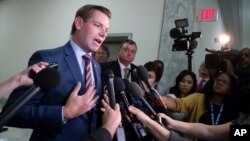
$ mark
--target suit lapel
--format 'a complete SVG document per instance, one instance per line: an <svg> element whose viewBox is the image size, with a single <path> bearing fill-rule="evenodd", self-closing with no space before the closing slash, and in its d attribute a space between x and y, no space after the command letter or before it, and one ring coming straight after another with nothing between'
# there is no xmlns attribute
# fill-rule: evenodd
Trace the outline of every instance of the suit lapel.
<svg viewBox="0 0 250 141"><path fill-rule="evenodd" d="M114 75L118 77L122 78L120 65L119 64L118 60L117 60L114 65L114 69L112 70L115 70Z"/></svg>
<svg viewBox="0 0 250 141"><path fill-rule="evenodd" d="M64 49L65 53L65 60L71 71L72 76L73 76L76 82L79 82L79 80L82 84L83 85L85 84L83 80L83 77L79 67L77 59L73 50L69 42L68 42L65 47Z"/></svg>
<svg viewBox="0 0 250 141"><path fill-rule="evenodd" d="M91 60L93 69L93 74L94 72L93 76L94 74L96 88L99 89L99 86L101 86L100 81L101 83L101 76L100 78L101 70L101 69L98 63L92 58Z"/></svg>

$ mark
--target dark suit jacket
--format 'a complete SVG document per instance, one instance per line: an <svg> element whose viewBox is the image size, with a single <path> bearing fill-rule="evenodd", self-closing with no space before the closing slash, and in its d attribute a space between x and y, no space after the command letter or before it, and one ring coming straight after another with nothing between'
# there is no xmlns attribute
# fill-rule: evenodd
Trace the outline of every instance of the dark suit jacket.
<svg viewBox="0 0 250 141"><path fill-rule="evenodd" d="M122 78L121 74L121 70L118 60L114 60L116 61L112 61L102 65L102 69L105 73L105 70L109 69L113 71L114 75L114 77L118 77ZM131 64L131 71L130 69L131 80L134 82L139 82L138 78L133 74L133 70L137 68L137 66L132 63Z"/></svg>
<svg viewBox="0 0 250 141"><path fill-rule="evenodd" d="M78 141L85 137L97 128L97 114L99 114L100 107L100 101L97 102L97 106L89 112L68 121L64 124L62 121L62 106L64 106L71 92L79 81L83 84L79 94L83 94L85 91L85 83L78 64L77 59L70 43L69 42L64 46L53 49L43 50L35 52L32 56L29 61L29 66L40 61L44 61L50 63L55 62L59 64L57 69L60 74L61 78L59 84L54 88L48 92L40 92L35 95L30 101L23 106L14 118L10 121L8 125L11 126L25 128L30 128L34 129L30 140L35 141ZM97 91L96 95L101 95L101 69L99 64L93 59L92 60L96 87ZM30 87L23 87L14 91L10 96L4 108L5 109L17 99L22 94L26 92Z"/></svg>
<svg viewBox="0 0 250 141"><path fill-rule="evenodd" d="M121 70L118 60L114 60L116 61L113 61L106 63L102 65L102 82L105 86L107 84L107 80L105 80L105 71L108 69L112 70L114 74L114 77L117 77L122 78L121 74ZM131 68L130 73L132 82L136 82L139 83L139 81L137 77L133 72L133 70L137 68L137 66L131 63ZM117 96L116 94L115 99L116 97L116 102L119 103L121 102L121 100L118 94ZM132 103L132 100L131 95L127 95L127 100L128 98L129 103Z"/></svg>

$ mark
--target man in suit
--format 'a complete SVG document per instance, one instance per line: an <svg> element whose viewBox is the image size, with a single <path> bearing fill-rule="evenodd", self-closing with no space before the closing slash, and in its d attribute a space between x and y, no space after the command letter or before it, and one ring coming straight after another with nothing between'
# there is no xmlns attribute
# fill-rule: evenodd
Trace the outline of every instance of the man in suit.
<svg viewBox="0 0 250 141"><path fill-rule="evenodd" d="M135 42L132 40L128 39L124 41L123 41L118 51L118 59L107 63L103 65L103 71L106 71L104 70L109 69L113 71L114 75L114 77L119 77L123 79L127 79L131 82L132 81L138 82L138 78L133 74L133 70L136 69L137 66L131 62L135 61L134 60L136 55L137 50L137 46Z"/></svg>
<svg viewBox="0 0 250 141"><path fill-rule="evenodd" d="M105 71L108 69L113 71L114 75L114 77L118 77L123 79L127 79L128 81L126 82L131 82L131 81L139 83L139 81L136 75L133 73L134 69L136 69L137 66L136 65L132 63L135 58L137 50L137 46L135 42L133 40L127 39L122 42L120 47L118 51L118 59L107 63L102 65L102 67L103 75L106 75ZM132 128L131 130L131 124L127 122L126 118L124 118L126 114L123 112L125 111L124 108L122 101L121 103L120 95L117 94L115 97L116 98L116 102L120 104L121 106L121 111L123 115L123 119L122 124L125 130L126 138L126 140L134 140L136 139L136 135L134 135L133 130ZM128 94L126 95L129 102L130 103L134 103L134 101L138 102L137 100L133 100L132 96ZM107 83L105 79L107 77L103 76L104 80L102 81L105 83Z"/></svg>
<svg viewBox="0 0 250 141"><path fill-rule="evenodd" d="M50 63L55 62L59 65L57 69L60 74L61 78L60 82L55 88L48 92L39 92L27 103L20 109L14 118L7 125L24 128L32 128L33 132L30 139L32 141L79 141L85 137L97 128L97 120L100 109L99 105L100 105L99 97L102 96L101 79L101 69L99 65L91 56L91 52L96 52L105 39L109 28L109 23L111 16L110 10L104 7L96 5L85 5L77 11L72 27L71 34L72 36L70 41L63 46L54 49L42 50L35 52L31 57L28 64L31 65L41 61L44 61ZM5 109L15 101L19 96L27 91L30 87L23 87L14 91L10 96L4 108ZM85 55L90 56L88 60L83 59Z"/></svg>
<svg viewBox="0 0 250 141"><path fill-rule="evenodd" d="M197 84L197 92L201 92L203 88L208 81L210 77L209 74L208 70L205 66L205 62L202 62L200 66L198 71Z"/></svg>

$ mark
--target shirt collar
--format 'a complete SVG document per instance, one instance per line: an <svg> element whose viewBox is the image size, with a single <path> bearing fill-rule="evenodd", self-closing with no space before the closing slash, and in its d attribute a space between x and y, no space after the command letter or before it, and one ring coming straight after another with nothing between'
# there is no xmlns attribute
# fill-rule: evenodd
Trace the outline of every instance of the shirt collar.
<svg viewBox="0 0 250 141"><path fill-rule="evenodd" d="M119 59L118 60L119 65L122 71L123 70L125 69L123 68L129 68L131 71L131 64L128 65L128 67L126 67L121 63Z"/></svg>
<svg viewBox="0 0 250 141"><path fill-rule="evenodd" d="M71 47L72 45L73 50L76 55L77 58L83 58L81 57L87 53L71 39L70 41ZM90 55L91 57L91 53L88 53Z"/></svg>

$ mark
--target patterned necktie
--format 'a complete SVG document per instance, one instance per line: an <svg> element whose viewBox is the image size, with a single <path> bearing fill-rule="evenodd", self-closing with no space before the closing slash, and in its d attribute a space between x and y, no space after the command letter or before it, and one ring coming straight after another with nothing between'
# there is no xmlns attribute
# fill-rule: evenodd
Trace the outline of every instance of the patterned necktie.
<svg viewBox="0 0 250 141"><path fill-rule="evenodd" d="M92 79L91 70L90 66L91 68L90 63L90 55L89 54L85 54L84 56L83 54L83 58L85 62L84 72L85 74L85 78L86 82L85 80L86 88L89 88L92 84Z"/></svg>
<svg viewBox="0 0 250 141"><path fill-rule="evenodd" d="M129 68L124 68L124 79L128 79L129 75Z"/></svg>
<svg viewBox="0 0 250 141"><path fill-rule="evenodd" d="M205 84L206 80L204 79L202 79L197 87L197 91L200 92L201 92L202 89L204 84Z"/></svg>

